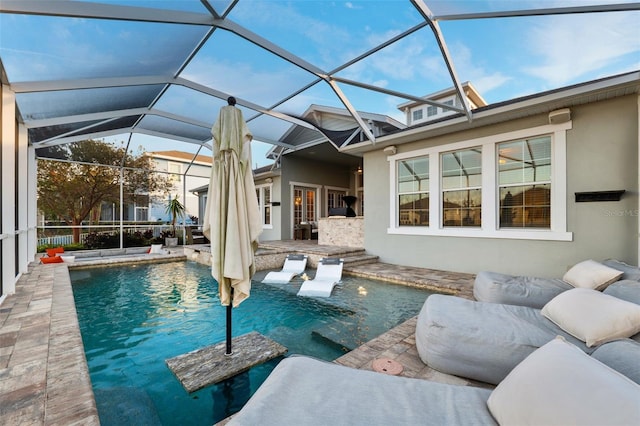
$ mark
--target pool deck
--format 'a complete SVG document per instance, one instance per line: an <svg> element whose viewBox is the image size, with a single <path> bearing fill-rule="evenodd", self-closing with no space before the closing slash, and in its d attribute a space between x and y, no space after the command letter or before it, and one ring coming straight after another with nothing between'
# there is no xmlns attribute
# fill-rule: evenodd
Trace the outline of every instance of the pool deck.
<svg viewBox="0 0 640 426"><path fill-rule="evenodd" d="M100 425L83 348L67 264L42 264L33 262L16 284L16 293L7 296L0 306L0 424L15 425ZM415 317L339 358L334 362L354 368L371 370L372 361L381 357L394 359L403 366L402 376L465 385L480 386L484 385L434 371L420 361L415 346L414 334L416 321ZM374 278L402 284L438 290L472 299L473 275L420 268L405 267L377 262L376 263L345 265L344 273ZM308 252L328 256L349 254L354 249L319 246L314 241L283 241L278 243L288 251ZM92 266L110 265L124 261L132 261L133 257L118 259L105 259L92 261ZM154 261L160 262L182 260L184 256L171 254L167 255L154 255ZM90 265L84 261L71 266L76 268ZM141 259L148 260L149 256L142 255Z"/></svg>

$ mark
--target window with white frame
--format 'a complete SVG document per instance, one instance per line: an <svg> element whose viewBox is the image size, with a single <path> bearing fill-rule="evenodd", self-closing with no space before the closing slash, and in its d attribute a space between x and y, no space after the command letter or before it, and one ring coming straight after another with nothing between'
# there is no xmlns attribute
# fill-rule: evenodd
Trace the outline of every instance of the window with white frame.
<svg viewBox="0 0 640 426"><path fill-rule="evenodd" d="M423 117L423 110L421 109L417 109L412 112L412 117L413 121L421 120Z"/></svg>
<svg viewBox="0 0 640 426"><path fill-rule="evenodd" d="M500 143L497 147L498 163L499 221L501 228L550 228L551 224L551 136L544 136L535 138Z"/></svg>
<svg viewBox="0 0 640 426"><path fill-rule="evenodd" d="M427 147L410 152L397 153L388 157L391 195L389 233L396 234L565 241L572 241L573 234L567 231L566 146L567 131L573 127L570 122L546 125L461 141L443 146ZM429 165L425 170L429 177L421 186L406 166L417 162ZM417 204L413 200L421 197L426 201ZM424 211L426 218L419 216L418 211Z"/></svg>
<svg viewBox="0 0 640 426"><path fill-rule="evenodd" d="M398 212L397 221L399 226L429 226L429 156L419 157L398 161L397 166L397 198Z"/></svg>
<svg viewBox="0 0 640 426"><path fill-rule="evenodd" d="M438 113L438 107L434 106L428 106L427 109L427 117L431 117L437 115Z"/></svg>
<svg viewBox="0 0 640 426"><path fill-rule="evenodd" d="M344 203L343 202L343 197L347 195L347 191L345 190L327 189L327 212L330 212L334 208L338 208L343 207Z"/></svg>
<svg viewBox="0 0 640 426"><path fill-rule="evenodd" d="M179 163L168 162L167 165L167 170L170 174L169 175L169 180L174 183L177 183L182 182L182 165Z"/></svg>
<svg viewBox="0 0 640 426"><path fill-rule="evenodd" d="M442 224L446 227L481 227L482 193L482 147L475 147L469 149L454 151L441 154L442 207Z"/></svg>
<svg viewBox="0 0 640 426"><path fill-rule="evenodd" d="M148 215L148 207L140 207L136 206L135 209L135 221L147 221L149 220Z"/></svg>
<svg viewBox="0 0 640 426"><path fill-rule="evenodd" d="M271 196L272 184L256 186L256 194L258 199L258 203L263 227L272 227L272 211Z"/></svg>

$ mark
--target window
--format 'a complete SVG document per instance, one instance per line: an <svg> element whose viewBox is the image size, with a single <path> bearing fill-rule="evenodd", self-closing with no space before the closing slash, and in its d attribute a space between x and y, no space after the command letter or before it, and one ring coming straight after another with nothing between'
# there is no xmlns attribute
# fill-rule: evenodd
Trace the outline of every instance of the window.
<svg viewBox="0 0 640 426"><path fill-rule="evenodd" d="M135 210L135 221L143 221L145 222L149 220L148 217L148 207L137 207L136 205Z"/></svg>
<svg viewBox="0 0 640 426"><path fill-rule="evenodd" d="M414 121L421 120L423 117L423 110L421 109L417 109L419 110L414 110L412 114L412 120Z"/></svg>
<svg viewBox="0 0 640 426"><path fill-rule="evenodd" d="M272 218L271 211L272 213L271 194L272 187L269 183L269 185L264 185L256 186L256 196L257 194L259 208L263 226L270 228L272 224Z"/></svg>
<svg viewBox="0 0 640 426"><path fill-rule="evenodd" d="M497 145L498 165L498 179L500 222L500 228L516 227L521 228L550 228L551 224L551 136L542 137L502 143Z"/></svg>
<svg viewBox="0 0 640 426"><path fill-rule="evenodd" d="M437 115L438 111L438 108L435 106L428 106L427 109L427 116L430 117Z"/></svg>
<svg viewBox="0 0 640 426"><path fill-rule="evenodd" d="M271 187L263 187L264 197L264 202L262 206L263 218L263 223L266 225L271 225Z"/></svg>
<svg viewBox="0 0 640 426"><path fill-rule="evenodd" d="M482 189L482 169L481 165L482 155L481 146L469 149L451 152L441 154L442 186L442 219L443 226L466 227L466 226L479 227L481 223Z"/></svg>
<svg viewBox="0 0 640 426"><path fill-rule="evenodd" d="M398 211L397 216L399 226L429 226L429 156L424 156L398 161L397 172Z"/></svg>
<svg viewBox="0 0 640 426"><path fill-rule="evenodd" d="M169 173L169 178L171 182L176 183L182 182L182 169L181 164L177 163L168 162L167 165L167 170L170 174Z"/></svg>
<svg viewBox="0 0 640 426"><path fill-rule="evenodd" d="M454 105L454 100L452 99L451 99L444 101L443 104L446 105L453 107ZM454 112L450 109L446 108L442 108L442 113L444 114L448 114Z"/></svg>
<svg viewBox="0 0 640 426"><path fill-rule="evenodd" d="M347 195L347 190L343 190L327 189L327 212L330 212L334 208L339 208L344 207L343 199L342 197Z"/></svg>
<svg viewBox="0 0 640 426"><path fill-rule="evenodd" d="M562 124L551 124L459 141L441 146L434 146L388 156L389 166L390 204L388 233L393 234L560 241L572 241L574 235L567 231L566 135L573 125L570 121Z"/></svg>

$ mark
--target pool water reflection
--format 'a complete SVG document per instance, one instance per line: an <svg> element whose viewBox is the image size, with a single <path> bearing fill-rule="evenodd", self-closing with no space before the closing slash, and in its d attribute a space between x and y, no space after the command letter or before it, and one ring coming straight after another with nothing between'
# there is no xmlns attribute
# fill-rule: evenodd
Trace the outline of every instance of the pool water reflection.
<svg viewBox="0 0 640 426"><path fill-rule="evenodd" d="M140 421L144 411L151 411L149 424L158 419L163 425L211 425L238 411L280 360L271 361L225 382L188 394L165 364L166 359L225 340L225 308L220 305L217 295L217 285L211 277L209 268L193 262L175 262L163 264L141 265L70 271L84 346L102 424L122 424L127 413L120 400L125 400ZM376 281L346 276L329 299L304 298L295 296L300 280L284 285L269 286L257 283L267 271L256 274L251 297L233 311L233 336L256 331L286 346L291 354L304 354L327 360L332 360L417 314L430 292Z"/></svg>

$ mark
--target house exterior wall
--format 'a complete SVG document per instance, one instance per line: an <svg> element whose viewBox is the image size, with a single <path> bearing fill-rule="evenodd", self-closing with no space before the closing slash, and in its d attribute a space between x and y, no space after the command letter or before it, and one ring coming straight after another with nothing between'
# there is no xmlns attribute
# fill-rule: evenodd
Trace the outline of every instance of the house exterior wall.
<svg viewBox="0 0 640 426"><path fill-rule="evenodd" d="M181 176L180 180L176 181L170 195L172 199L177 193L180 200L185 206L187 219L191 216L196 216L200 217L198 196L191 192L191 189L200 187L209 183L211 170L211 166L194 163L189 169L187 176ZM148 216L150 221L169 221L170 217L166 212L166 207L169 197L168 193L166 197L157 198L150 203ZM161 171L167 171L169 163L180 164L183 174L189 164L180 159L166 160L168 159L154 157L154 161L156 165L156 170ZM186 189L183 199L183 184Z"/></svg>
<svg viewBox="0 0 640 426"><path fill-rule="evenodd" d="M293 239L293 222L292 218L293 206L293 197L291 191L291 184L294 183L304 185L316 186L320 188L318 200L320 213L318 218L327 216L325 193L323 189L326 187L347 188L350 194L354 194L354 188L350 187L353 183L352 174L348 167L321 162L316 162L298 158L287 158L287 156L283 156L282 160L282 170L280 192L280 199L281 203L280 210L281 214L279 224L281 228L281 239Z"/></svg>
<svg viewBox="0 0 640 426"><path fill-rule="evenodd" d="M282 234L281 219L283 205L272 205L275 203L281 202L281 176L276 176L268 178L271 179L271 183L264 179L254 181L257 188L262 185L270 185L271 189L271 224L263 226L263 229L259 239L261 241L273 241L282 239L281 234Z"/></svg>
<svg viewBox="0 0 640 426"><path fill-rule="evenodd" d="M389 233L391 193L390 168L386 155L381 151L370 152L364 155L365 185L365 248L372 254L378 255L381 261L404 265L473 273L483 270L491 270L506 273L552 277L561 277L569 267L582 260L614 258L634 264L638 261L638 96L632 95L610 100L578 106L571 108L571 129L566 131L566 231L572 234L572 241L561 241L490 238L475 238L459 236L407 235ZM397 147L401 153L432 146L453 144L462 141L549 124L547 114L536 116L435 138ZM620 201L576 203L574 192L610 190L625 189L626 193Z"/></svg>

